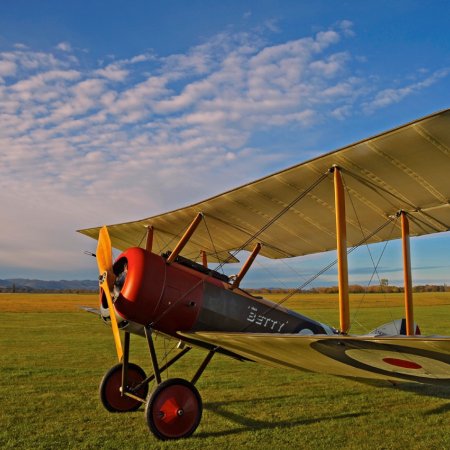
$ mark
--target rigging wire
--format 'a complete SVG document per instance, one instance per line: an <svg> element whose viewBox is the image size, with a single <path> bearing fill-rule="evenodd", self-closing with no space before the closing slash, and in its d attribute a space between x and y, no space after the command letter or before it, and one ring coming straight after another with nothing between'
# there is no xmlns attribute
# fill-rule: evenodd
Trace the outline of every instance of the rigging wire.
<svg viewBox="0 0 450 450"><path fill-rule="evenodd" d="M367 289L370 286L373 279L376 274L380 284L381 290L383 288L381 282L378 272L378 267L383 257L388 244L395 228L397 226L398 216L396 218L393 222L390 234L388 240L385 241L383 248L378 260L374 266L374 270L371 276L367 285ZM352 322L353 320L362 326L361 323L357 321L356 317L358 313L367 292L365 292L356 308L352 318ZM382 291L383 295L384 293L385 305L387 300L386 296L386 292ZM393 318L391 309L389 308L388 310L390 314L392 320L394 320Z"/></svg>
<svg viewBox="0 0 450 450"><path fill-rule="evenodd" d="M436 229L426 222L418 217L411 215L413 214L408 213L408 217L411 222L415 222L413 223L418 227L426 234L430 233L429 232L426 228L436 231Z"/></svg>
<svg viewBox="0 0 450 450"><path fill-rule="evenodd" d="M284 289L286 290L290 289L284 280L279 277L273 269L269 265L264 263L259 259L255 259L254 263L263 269L270 277L271 282L276 283ZM301 279L305 278L305 274L302 274L291 265L287 264L282 258L279 262L285 264L286 268L290 270L293 274Z"/></svg>
<svg viewBox="0 0 450 450"><path fill-rule="evenodd" d="M301 285L294 289L279 301L265 310L263 314L266 314L270 312L287 301L289 299L296 294L299 293L307 286L332 267L337 264L337 259L335 259L317 273L308 279ZM388 219L375 230L366 237L360 241L351 248L347 250L347 254L350 254L383 229L396 218L389 215ZM244 327L241 331L245 331L251 324Z"/></svg>
<svg viewBox="0 0 450 450"><path fill-rule="evenodd" d="M222 262L214 269L217 271L223 267L227 263L234 258L235 258L236 254L240 252L265 231L274 223L279 219L297 203L307 195L325 179L329 176L330 171L329 170L323 174L313 183L306 189L302 192L287 205L278 213L264 225L246 241L242 244L240 248L234 251Z"/></svg>
<svg viewBox="0 0 450 450"><path fill-rule="evenodd" d="M307 195L326 178L327 178L330 172L329 170L322 174L318 179L302 192L270 220L258 231L253 235L238 249L232 253L213 270L217 271L222 270L224 265L235 257L238 252L243 250L246 246L260 235L297 203ZM182 300L193 291L201 284L204 283L202 279L193 286L184 293L183 293L164 311L149 325L153 328L154 324L158 322L178 304Z"/></svg>
<svg viewBox="0 0 450 450"><path fill-rule="evenodd" d="M164 336L162 336L164 345L164 354L161 359L163 361L167 364L169 356L172 354L177 347L178 346L178 342L174 343L174 345L169 348L168 349L168 344L169 340L171 343L172 339L168 339ZM168 366L165 371L168 379L170 377L169 371L169 367Z"/></svg>
<svg viewBox="0 0 450 450"><path fill-rule="evenodd" d="M211 244L213 248L214 256L220 261L219 255L216 248L210 231L206 220L206 214L203 214L203 219L207 233L209 237ZM222 273L224 273L223 270L222 268Z"/></svg>
<svg viewBox="0 0 450 450"><path fill-rule="evenodd" d="M165 246L160 249L160 253L162 253L173 243L175 239L180 239L186 229L186 227L182 227L178 233L172 235L171 239L167 242ZM170 233L165 233L168 234Z"/></svg>
<svg viewBox="0 0 450 450"><path fill-rule="evenodd" d="M142 244L147 235L148 231L148 228L147 231L144 232L143 235L138 244L137 247L141 247Z"/></svg>
<svg viewBox="0 0 450 450"><path fill-rule="evenodd" d="M368 287L370 286L375 275L376 275L380 286L382 290L382 286L381 281L378 272L378 266L380 263L386 249L388 240L390 239L397 223L398 216L396 216L396 219L393 223L388 239L385 244L381 254L376 264L375 263L371 250L366 240L365 245L367 250L374 269L367 285L366 290L363 294L358 305L353 313L352 318L350 322L350 329L354 320L356 323L356 317L359 310L366 296ZM365 233L354 203L352 194L350 196L350 189L346 183L345 177L342 175L342 181L356 219L363 238L365 238ZM357 323L364 328L360 322ZM386 303L386 294L384 297Z"/></svg>
<svg viewBox="0 0 450 450"><path fill-rule="evenodd" d="M349 170L345 168L341 168L341 172L345 172L370 189L374 191L381 197L391 205L396 210L403 209L397 204L395 204L387 198L381 195L379 191L381 191L390 196L402 204L405 204L412 209L412 211L420 214L434 222L439 224L443 229L439 229L429 224L425 224L436 232L448 230L449 225L442 222L438 219L425 212L421 208L407 200L407 199L399 195L395 194L391 191Z"/></svg>
<svg viewBox="0 0 450 450"><path fill-rule="evenodd" d="M258 265L269 274L270 278L277 282L282 286L285 291L291 291L292 287L288 286L284 281L274 274L274 271L270 270L267 265L263 264L257 258L254 263ZM303 280L306 280L306 275L302 274L291 265L290 265L283 259L279 260L290 270L298 277ZM326 320L322 319L321 315L319 311L315 311L315 316L318 320L322 322L326 322Z"/></svg>
<svg viewBox="0 0 450 450"><path fill-rule="evenodd" d="M388 220L381 225L374 231L366 237L366 236L351 248L347 250L347 254L351 254L355 250L365 243L371 238L383 229L390 223L391 223L394 218L389 216ZM321 275L332 267L337 263L337 259L336 259L325 267L315 275L313 276L300 286L296 291L301 290ZM295 292L281 301L283 302L292 296Z"/></svg>
<svg viewBox="0 0 450 450"><path fill-rule="evenodd" d="M381 191L393 198L401 203L406 203L411 209L418 210L417 206L413 204L404 198L403 198L389 190L345 168L341 168L341 172L343 172L347 174L355 179L365 186L374 191L381 197L386 201L396 210L398 209L398 205L394 203L390 200L380 194L380 190Z"/></svg>
<svg viewBox="0 0 450 450"><path fill-rule="evenodd" d="M185 292L180 295L177 299L173 301L171 305L170 305L155 319L154 319L150 325L151 328L154 328L154 325L157 323L165 316L181 301L187 296L201 285L204 281L205 280L201 279Z"/></svg>

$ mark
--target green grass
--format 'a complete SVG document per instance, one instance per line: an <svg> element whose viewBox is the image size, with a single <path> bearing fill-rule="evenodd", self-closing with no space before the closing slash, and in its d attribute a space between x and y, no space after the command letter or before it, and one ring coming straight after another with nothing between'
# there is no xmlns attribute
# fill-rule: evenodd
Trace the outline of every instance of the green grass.
<svg viewBox="0 0 450 450"><path fill-rule="evenodd" d="M97 296L58 296L36 297L18 294L8 297L0 296L1 329L0 334L0 448L13 449L203 449L323 449L327 448L364 449L450 449L450 389L407 383L395 387L384 383L364 383L322 375L277 369L215 356L197 385L204 402L203 419L195 434L188 440L161 442L149 434L142 409L134 413L111 414L104 409L98 399L98 385L102 376L116 361L111 332L94 315L76 311L79 304L95 304ZM428 333L450 333L450 298L448 294L434 302L424 297L417 302L416 319ZM313 309L314 297L299 298L289 306L335 324L335 303L317 299L318 309ZM371 328L383 322L387 311L371 297L372 305L358 309L356 327ZM194 350L170 370L169 376L192 377L205 354L198 350ZM151 370L144 340L132 336L131 360ZM394 318L402 316L397 296L394 302ZM161 353L164 349L164 340L158 339Z"/></svg>

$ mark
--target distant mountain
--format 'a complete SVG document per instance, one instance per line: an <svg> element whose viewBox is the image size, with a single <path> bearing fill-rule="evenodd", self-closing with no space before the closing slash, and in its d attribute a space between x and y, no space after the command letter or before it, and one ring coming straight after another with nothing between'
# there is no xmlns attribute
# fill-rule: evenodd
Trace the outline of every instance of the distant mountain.
<svg viewBox="0 0 450 450"><path fill-rule="evenodd" d="M0 292L28 292L63 291L98 291L98 280L68 280L50 281L31 279L15 278L17 279L0 279Z"/></svg>

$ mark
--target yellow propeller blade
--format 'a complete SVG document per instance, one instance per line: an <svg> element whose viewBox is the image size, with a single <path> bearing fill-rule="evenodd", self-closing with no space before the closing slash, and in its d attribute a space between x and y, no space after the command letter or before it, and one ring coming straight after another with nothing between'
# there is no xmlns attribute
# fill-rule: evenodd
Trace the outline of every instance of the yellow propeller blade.
<svg viewBox="0 0 450 450"><path fill-rule="evenodd" d="M123 356L123 352L119 329L112 300L110 288L113 286L114 280L114 274L112 268L113 259L112 256L112 246L108 231L106 226L103 226L100 230L97 247L96 256L98 266L100 275L100 285L105 293L108 305L110 315L112 330L116 348L116 350L119 361L122 361Z"/></svg>
<svg viewBox="0 0 450 450"><path fill-rule="evenodd" d="M103 272L108 271L112 273L113 256L112 255L112 246L108 231L106 226L103 226L100 230L98 240L96 255L97 262L100 274L103 274Z"/></svg>

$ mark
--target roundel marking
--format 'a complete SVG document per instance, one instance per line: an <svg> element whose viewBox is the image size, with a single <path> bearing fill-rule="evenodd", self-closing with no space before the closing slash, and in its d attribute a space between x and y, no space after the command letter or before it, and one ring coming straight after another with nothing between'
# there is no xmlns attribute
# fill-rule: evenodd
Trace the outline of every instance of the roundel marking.
<svg viewBox="0 0 450 450"><path fill-rule="evenodd" d="M430 350L368 341L354 339L322 339L310 344L312 348L320 353L344 364L366 371L382 375L386 378L394 377L417 382L448 385L450 381L450 355Z"/></svg>

